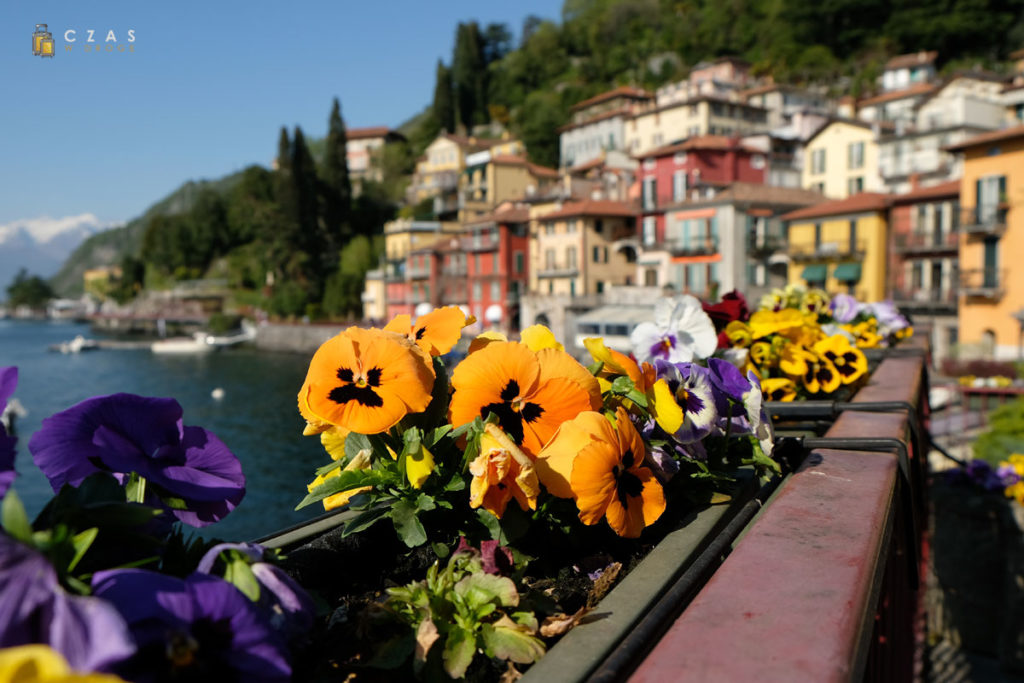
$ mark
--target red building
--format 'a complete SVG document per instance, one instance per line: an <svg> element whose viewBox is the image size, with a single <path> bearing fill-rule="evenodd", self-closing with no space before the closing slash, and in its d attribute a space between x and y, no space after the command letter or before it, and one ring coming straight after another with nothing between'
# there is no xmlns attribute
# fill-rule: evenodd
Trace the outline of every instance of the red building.
<svg viewBox="0 0 1024 683"><path fill-rule="evenodd" d="M665 235L665 208L704 196L708 188L721 188L735 181L757 184L765 183L768 161L764 152L743 145L739 139L712 135L704 135L661 147L637 157L640 163L637 175L641 188L642 210L641 229L645 244L662 243Z"/></svg>
<svg viewBox="0 0 1024 683"><path fill-rule="evenodd" d="M527 290L529 259L529 211L524 208L505 207L468 222L460 242L469 306L472 312L485 328L493 327L505 330L519 330L519 298Z"/></svg>
<svg viewBox="0 0 1024 683"><path fill-rule="evenodd" d="M915 328L931 330L931 347L936 361L947 355L951 347L957 343L957 279L960 213L959 198L960 184L958 180L927 187L916 188L907 193L893 197L889 220L891 236L889 270L889 291L896 304L913 317Z"/></svg>

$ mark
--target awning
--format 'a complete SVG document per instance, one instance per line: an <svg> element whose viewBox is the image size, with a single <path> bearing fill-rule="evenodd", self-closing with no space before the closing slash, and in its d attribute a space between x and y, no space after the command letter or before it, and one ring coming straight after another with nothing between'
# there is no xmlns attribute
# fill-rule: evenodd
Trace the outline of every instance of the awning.
<svg viewBox="0 0 1024 683"><path fill-rule="evenodd" d="M842 263L835 267L833 275L835 279L841 282L858 282L861 277L861 263Z"/></svg>
<svg viewBox="0 0 1024 683"><path fill-rule="evenodd" d="M804 267L801 277L808 282L817 282L822 283L826 280L827 274L827 266L824 264L814 264Z"/></svg>

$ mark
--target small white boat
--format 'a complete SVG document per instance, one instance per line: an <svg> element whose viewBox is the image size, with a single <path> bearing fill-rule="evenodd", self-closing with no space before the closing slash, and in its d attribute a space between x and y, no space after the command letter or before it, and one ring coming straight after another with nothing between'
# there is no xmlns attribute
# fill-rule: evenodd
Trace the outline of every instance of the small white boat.
<svg viewBox="0 0 1024 683"><path fill-rule="evenodd" d="M166 354L191 354L208 353L213 351L218 347L209 343L207 334L202 332L197 332L191 337L178 337L161 340L152 343L150 348L152 352Z"/></svg>

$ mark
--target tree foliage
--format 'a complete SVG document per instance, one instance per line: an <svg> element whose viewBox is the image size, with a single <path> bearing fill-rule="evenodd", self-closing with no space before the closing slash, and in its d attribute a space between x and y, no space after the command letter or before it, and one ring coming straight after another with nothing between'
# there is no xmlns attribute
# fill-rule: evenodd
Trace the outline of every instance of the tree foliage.
<svg viewBox="0 0 1024 683"><path fill-rule="evenodd" d="M47 281L37 276L29 274L25 268L21 268L6 289L8 306L12 307L25 306L35 309L45 308L47 304L55 295Z"/></svg>

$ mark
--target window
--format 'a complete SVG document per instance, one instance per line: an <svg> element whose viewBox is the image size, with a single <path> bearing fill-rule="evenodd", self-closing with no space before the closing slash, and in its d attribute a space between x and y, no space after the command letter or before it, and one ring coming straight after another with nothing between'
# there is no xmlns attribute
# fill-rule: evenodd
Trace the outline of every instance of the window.
<svg viewBox="0 0 1024 683"><path fill-rule="evenodd" d="M548 284L548 294L553 294L553 289L554 289L553 285L553 281L549 281Z"/></svg>
<svg viewBox="0 0 1024 683"><path fill-rule="evenodd" d="M597 234L603 234L603 219L595 219L594 225L594 229Z"/></svg>
<svg viewBox="0 0 1024 683"><path fill-rule="evenodd" d="M595 282L595 289L596 293L600 294L604 292L604 282L599 280Z"/></svg>
<svg viewBox="0 0 1024 683"><path fill-rule="evenodd" d="M857 194L863 191L863 177L854 177L848 179L848 186L847 191L849 195Z"/></svg>
<svg viewBox="0 0 1024 683"><path fill-rule="evenodd" d="M605 335L610 336L629 336L629 326L622 324L605 324Z"/></svg>
<svg viewBox="0 0 1024 683"><path fill-rule="evenodd" d="M824 182L818 182L812 184L810 189L824 195L824 190L825 186Z"/></svg>
<svg viewBox="0 0 1024 683"><path fill-rule="evenodd" d="M577 259L577 250L575 246L567 247L566 254L566 264L568 268L573 269L578 267Z"/></svg>
<svg viewBox="0 0 1024 683"><path fill-rule="evenodd" d="M497 251L492 254L492 272L498 273L499 269L499 254Z"/></svg>
<svg viewBox="0 0 1024 683"><path fill-rule="evenodd" d="M481 283L478 282L474 282L472 291L473 295L473 302L478 302L482 299Z"/></svg>
<svg viewBox="0 0 1024 683"><path fill-rule="evenodd" d="M545 234L550 235L554 235L554 223L549 221L545 223Z"/></svg>
<svg viewBox="0 0 1024 683"><path fill-rule="evenodd" d="M593 335L600 335L600 327L598 324L590 323L578 323L578 329L580 334Z"/></svg>
<svg viewBox="0 0 1024 683"><path fill-rule="evenodd" d="M652 158L648 158L643 161L643 169L646 171L651 171L655 170L656 166L656 161Z"/></svg>
<svg viewBox="0 0 1024 683"><path fill-rule="evenodd" d="M490 291L490 299L492 303L500 300L501 298L500 285L499 281L496 280L491 282Z"/></svg>
<svg viewBox="0 0 1024 683"><path fill-rule="evenodd" d="M825 172L826 158L826 150L823 148L811 150L811 173L818 174Z"/></svg>
<svg viewBox="0 0 1024 683"><path fill-rule="evenodd" d="M752 168L755 170L761 170L765 168L766 163L765 156L758 154L754 154L756 155L752 155L750 163Z"/></svg>
<svg viewBox="0 0 1024 683"><path fill-rule="evenodd" d="M656 241L656 217L653 216L644 217L642 224L642 238L644 246L653 246Z"/></svg>
<svg viewBox="0 0 1024 683"><path fill-rule="evenodd" d="M857 253L857 224L856 220L849 220L849 249L850 253Z"/></svg>
<svg viewBox="0 0 1024 683"><path fill-rule="evenodd" d="M553 248L545 249L545 268L548 270L553 270L555 267L555 251Z"/></svg>
<svg viewBox="0 0 1024 683"><path fill-rule="evenodd" d="M567 221L567 233L575 233L577 228L577 224L575 219L571 219Z"/></svg>
<svg viewBox="0 0 1024 683"><path fill-rule="evenodd" d="M576 279L571 279L569 285L570 283L570 294L571 296L575 296L576 292Z"/></svg>
<svg viewBox="0 0 1024 683"><path fill-rule="evenodd" d="M645 286L658 286L658 273L656 269L652 268L645 269L644 278L644 282Z"/></svg>
<svg viewBox="0 0 1024 683"><path fill-rule="evenodd" d="M856 142L848 144L848 169L853 170L863 168L864 164L864 149L865 145L863 141Z"/></svg>
<svg viewBox="0 0 1024 683"><path fill-rule="evenodd" d="M820 223L814 223L814 239L815 251L820 250L822 241L822 227Z"/></svg>
<svg viewBox="0 0 1024 683"><path fill-rule="evenodd" d="M594 263L600 263L601 251L601 247L595 245L592 249L592 257Z"/></svg>
<svg viewBox="0 0 1024 683"><path fill-rule="evenodd" d="M674 163L677 165L682 165L686 163L687 157L687 153L684 151L679 151L674 156Z"/></svg>
<svg viewBox="0 0 1024 683"><path fill-rule="evenodd" d="M481 274L481 258L479 253L474 254L474 274Z"/></svg>
<svg viewBox="0 0 1024 683"><path fill-rule="evenodd" d="M656 206L656 179L653 177L644 178L642 189L643 187L643 209L654 209Z"/></svg>
<svg viewBox="0 0 1024 683"><path fill-rule="evenodd" d="M517 273L522 273L524 268L524 253L521 251L516 251L514 255L515 271Z"/></svg>
<svg viewBox="0 0 1024 683"><path fill-rule="evenodd" d="M687 183L687 172L684 170L678 170L673 173L673 201L680 202L685 200L686 187Z"/></svg>

